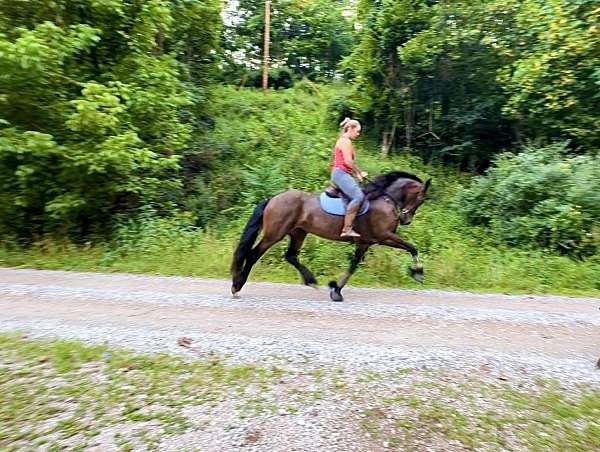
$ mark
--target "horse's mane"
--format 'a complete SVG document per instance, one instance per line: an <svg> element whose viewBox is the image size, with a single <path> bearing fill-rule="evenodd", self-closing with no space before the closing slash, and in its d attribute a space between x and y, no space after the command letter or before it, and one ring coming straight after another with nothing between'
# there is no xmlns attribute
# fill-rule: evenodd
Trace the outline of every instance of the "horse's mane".
<svg viewBox="0 0 600 452"><path fill-rule="evenodd" d="M363 189L366 199L371 200L377 199L385 194L385 191L388 187L399 179L409 179L418 182L422 184L423 182L420 178L410 173L399 171L395 171L379 175L374 179Z"/></svg>

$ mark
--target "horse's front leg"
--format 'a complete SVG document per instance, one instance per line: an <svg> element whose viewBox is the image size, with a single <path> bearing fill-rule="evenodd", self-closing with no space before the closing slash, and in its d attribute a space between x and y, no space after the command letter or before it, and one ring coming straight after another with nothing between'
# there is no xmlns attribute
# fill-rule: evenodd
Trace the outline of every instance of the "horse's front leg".
<svg viewBox="0 0 600 452"><path fill-rule="evenodd" d="M332 301L340 302L343 301L343 297L341 291L357 268L359 264L363 259L366 253L371 245L367 244L359 243L356 248L355 253L351 261L350 267L348 269L340 279L339 282L332 281L329 283L330 291L330 297Z"/></svg>
<svg viewBox="0 0 600 452"><path fill-rule="evenodd" d="M290 244L284 258L297 269L302 276L304 284L317 289L318 282L310 270L300 263L298 256L307 234L304 230L298 229L294 229L289 233L290 239Z"/></svg>
<svg viewBox="0 0 600 452"><path fill-rule="evenodd" d="M424 279L423 265L420 261L416 247L403 239L391 232L385 236L384 240L380 241L380 244L396 248L402 249L410 253L413 259L414 267L409 267L409 273L411 277L417 281L422 283Z"/></svg>

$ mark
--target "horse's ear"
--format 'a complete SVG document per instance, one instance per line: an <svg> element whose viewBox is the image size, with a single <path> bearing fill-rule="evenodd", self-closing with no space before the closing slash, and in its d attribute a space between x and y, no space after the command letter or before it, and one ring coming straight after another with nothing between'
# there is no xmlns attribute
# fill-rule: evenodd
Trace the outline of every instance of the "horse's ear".
<svg viewBox="0 0 600 452"><path fill-rule="evenodd" d="M425 187L424 185L423 192L424 194L427 193L428 190L431 184L431 178L429 179L425 182Z"/></svg>

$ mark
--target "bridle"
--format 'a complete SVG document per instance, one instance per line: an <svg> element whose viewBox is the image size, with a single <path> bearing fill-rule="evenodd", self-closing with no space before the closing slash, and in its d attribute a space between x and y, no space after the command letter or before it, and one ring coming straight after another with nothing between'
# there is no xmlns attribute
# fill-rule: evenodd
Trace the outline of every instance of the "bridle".
<svg viewBox="0 0 600 452"><path fill-rule="evenodd" d="M383 191L383 195L392 202L393 205L397 216L404 215L408 214L410 211L410 209L404 208L390 195L385 191Z"/></svg>

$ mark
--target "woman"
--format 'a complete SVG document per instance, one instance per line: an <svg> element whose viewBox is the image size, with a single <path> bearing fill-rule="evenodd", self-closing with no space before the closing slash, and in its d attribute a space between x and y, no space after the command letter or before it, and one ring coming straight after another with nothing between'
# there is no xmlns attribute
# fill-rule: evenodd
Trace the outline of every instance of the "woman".
<svg viewBox="0 0 600 452"><path fill-rule="evenodd" d="M367 173L359 169L356 164L355 153L352 143L360 134L361 130L361 125L357 120L353 120L349 118L345 118L340 124L342 128L342 134L338 139L335 146L332 167L331 180L351 201L347 207L343 228L340 237L349 238L360 238L360 234L353 230L353 223L364 199L364 195L354 176L360 181L367 177Z"/></svg>

